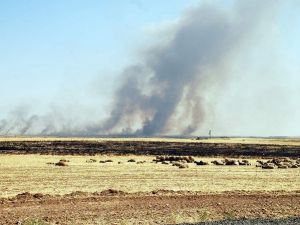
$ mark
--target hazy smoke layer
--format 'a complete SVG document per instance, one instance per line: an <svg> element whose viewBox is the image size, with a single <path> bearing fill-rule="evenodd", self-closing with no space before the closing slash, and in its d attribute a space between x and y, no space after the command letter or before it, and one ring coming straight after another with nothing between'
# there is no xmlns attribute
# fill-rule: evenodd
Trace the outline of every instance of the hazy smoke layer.
<svg viewBox="0 0 300 225"><path fill-rule="evenodd" d="M271 0L247 0L238 2L229 10L210 4L203 4L186 12L174 26L171 32L169 41L147 48L142 54L140 62L125 69L122 74L123 81L120 87L116 92L110 116L106 121L76 127L68 126L59 126L53 117L23 116L18 115L12 120L8 119L0 121L0 134L26 134L33 133L47 135L59 134L64 135L88 135L120 133L143 135L154 135L172 133L173 129L180 134L189 134L195 131L205 118L206 107L202 99L203 92L201 88L209 86L214 79L226 79L225 74L212 74L216 78L211 79L209 71L214 70L220 71L223 65L230 59L230 55L234 52L247 49L247 41L252 34L276 7L277 1Z"/></svg>
<svg viewBox="0 0 300 225"><path fill-rule="evenodd" d="M141 121L143 126L136 130L136 134L149 135L161 134L173 129L169 126L179 129L175 123L168 124L182 101L188 103L183 105L183 116L186 120L186 125L180 128L179 132L186 134L192 133L200 126L204 116L205 107L201 101L201 95L200 84L211 85L201 77L205 77L207 71L221 67L233 51L241 49L241 43L245 42L266 14L274 9L275 1L255 1L238 1L232 11L225 11L213 5L203 5L186 12L183 17L174 28L175 32L167 45L151 47L144 55L140 63L127 68L123 73L125 80L123 84L116 94L114 105L110 118L98 127L96 126L89 130L93 132L109 132L121 126L126 126L124 132L133 132L131 128L134 121ZM219 78L222 79L222 74L218 74Z"/></svg>

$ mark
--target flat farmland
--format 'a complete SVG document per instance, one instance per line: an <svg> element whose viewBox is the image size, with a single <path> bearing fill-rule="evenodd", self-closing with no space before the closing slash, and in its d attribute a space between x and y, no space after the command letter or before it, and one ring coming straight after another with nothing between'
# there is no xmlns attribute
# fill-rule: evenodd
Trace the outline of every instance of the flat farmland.
<svg viewBox="0 0 300 225"><path fill-rule="evenodd" d="M252 166L218 166L214 165L200 166L190 163L189 168L181 169L175 166L151 162L155 157L147 156L96 156L92 157L84 156L61 156L27 155L0 155L0 193L1 197L13 196L17 194L25 192L51 194L66 194L77 191L90 192L99 192L108 189L114 189L126 192L149 192L162 189L165 190L182 191L205 192L218 193L228 191L295 191L300 190L300 168L292 169L284 169L264 170L255 166L256 160L250 160ZM61 159L65 159L69 161L68 166L60 167L48 163L56 163ZM209 162L216 159L212 158L194 158L197 160L201 160ZM101 163L98 162L112 159L113 162ZM137 162L127 162L132 158ZM96 162L90 163L91 159L96 160ZM145 163L138 164L140 161Z"/></svg>
<svg viewBox="0 0 300 225"><path fill-rule="evenodd" d="M175 224L238 219L291 218L300 216L300 172L299 161L300 147L298 139L269 139L225 138L196 140L187 139L143 138L132 139L112 138L107 139L85 138L17 138L0 138L0 224L43 225L59 224L64 225L141 224ZM258 161L265 162L278 159L293 163L288 168L280 169L280 164L272 169L261 169ZM217 165L211 162L225 162L225 158L230 161L241 162L245 160L249 165ZM190 157L192 162L179 162ZM200 161L209 163L207 165L197 165ZM173 157L174 161L166 160L169 157ZM162 157L166 161L156 161Z"/></svg>

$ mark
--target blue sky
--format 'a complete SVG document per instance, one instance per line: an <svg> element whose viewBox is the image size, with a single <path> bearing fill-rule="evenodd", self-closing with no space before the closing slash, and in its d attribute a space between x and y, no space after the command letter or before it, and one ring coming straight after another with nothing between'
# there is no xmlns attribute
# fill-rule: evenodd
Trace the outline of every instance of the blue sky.
<svg viewBox="0 0 300 225"><path fill-rule="evenodd" d="M64 0L42 1L35 0L23 1L13 1L0 1L0 61L1 95L6 97L0 101L0 106L13 105L17 102L27 102L39 100L52 101L59 95L62 89L79 89L83 85L88 85L98 77L106 79L117 74L131 59L138 45L142 43L145 36L144 30L148 27L158 23L178 17L182 10L198 1L186 0L174 0L171 5L168 1L141 1L137 0L113 1L101 1Z"/></svg>
<svg viewBox="0 0 300 225"><path fill-rule="evenodd" d="M154 0L124 0L120 1L88 0L53 0L49 1L29 0L1 0L0 5L0 77L1 84L0 93L0 119L6 117L10 112L23 105L30 105L34 113L44 113L52 107L59 105L74 107L88 108L92 105L91 113L106 115L110 111L106 107L119 82L122 69L138 58L138 53L148 41L156 38L153 29L171 21L177 20L186 9L202 2L201 0L174 0L170 1ZM288 97L291 111L300 110L297 102L299 97L298 85L300 81L299 77L300 23L299 5L296 0L287 0L272 26L274 46L272 45L276 59L279 63L284 75L269 78L276 81L276 85L282 86ZM239 86L250 80L242 80L240 84L237 78L227 96L235 96ZM216 4L226 7L231 5L232 1L215 0ZM266 56L258 53L255 61L265 64ZM237 127L235 134L241 134L248 133ZM222 134L228 132L223 128L218 128ZM299 130L294 128L291 134L295 135ZM206 125L204 129L209 129L214 123ZM300 122L298 115L293 119ZM233 119L228 115L224 120ZM265 40L261 42L268 44L269 40ZM255 128L250 133L256 133ZM264 134L263 128L261 134Z"/></svg>
<svg viewBox="0 0 300 225"><path fill-rule="evenodd" d="M90 0L86 1L78 0L53 0L49 1L29 0L13 1L0 1L0 78L1 82L0 97L0 119L9 117L14 112L26 109L30 113L41 115L57 109L74 111L75 120L79 115L89 115L96 118L109 114L109 105L114 91L119 84L119 75L122 69L136 57L136 52L146 41L149 34L147 30L163 22L171 21L179 17L183 10L199 2L195 0L173 0L171 5L169 1L151 0L126 0L118 1Z"/></svg>

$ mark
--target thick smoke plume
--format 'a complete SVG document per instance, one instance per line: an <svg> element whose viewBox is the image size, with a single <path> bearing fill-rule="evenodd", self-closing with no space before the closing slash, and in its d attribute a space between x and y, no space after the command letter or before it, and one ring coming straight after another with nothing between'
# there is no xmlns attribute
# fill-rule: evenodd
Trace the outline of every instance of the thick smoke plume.
<svg viewBox="0 0 300 225"><path fill-rule="evenodd" d="M276 7L277 1L269 0L262 1L258 0L237 1L230 9L220 8L213 4L202 4L189 10L174 24L168 40L160 44L158 43L146 49L141 56L139 62L125 69L122 74L123 82L115 94L111 113L108 119L98 123L94 123L74 128L66 126L53 126L54 121L49 122L47 117L29 116L25 118L19 117L12 123L8 120L0 121L0 133L5 134L10 133L27 134L34 131L39 134L48 135L58 134L65 135L91 135L120 133L142 135L156 135L172 133L175 129L179 134L190 134L197 130L205 118L206 108L203 99L203 88L209 86L214 79L226 79L225 74L210 73L210 71L220 71L233 53L247 47L247 41L252 34Z"/></svg>
<svg viewBox="0 0 300 225"><path fill-rule="evenodd" d="M147 135L153 135L162 134L176 128L176 123L169 124L170 120L174 115L181 102L183 101L183 117L187 119L186 124L178 130L182 134L190 134L198 128L204 118L205 107L201 99L201 86L208 71L222 66L232 52L237 50L244 44L266 14L273 10L276 1L258 1L238 1L232 11L225 11L213 5L203 5L190 10L183 17L174 28L174 35L167 44L162 46L151 47L142 58L140 63L127 68L123 73L125 80L121 88L117 91L111 117L100 126L91 128L92 132L111 131L121 126L125 126L125 132L132 132L131 127L135 121L142 121L142 126L136 130L136 134ZM223 79L222 74L215 74Z"/></svg>

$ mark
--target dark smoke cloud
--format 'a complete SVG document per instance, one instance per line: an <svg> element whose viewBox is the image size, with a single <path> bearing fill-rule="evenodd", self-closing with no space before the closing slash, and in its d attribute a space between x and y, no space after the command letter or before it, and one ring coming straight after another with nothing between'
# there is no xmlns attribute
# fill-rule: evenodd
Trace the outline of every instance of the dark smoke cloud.
<svg viewBox="0 0 300 225"><path fill-rule="evenodd" d="M232 9L224 9L212 4L202 4L187 11L173 27L171 37L167 43L155 45L145 50L141 57L140 62L125 69L122 74L123 81L120 88L116 91L110 117L105 121L75 128L71 126L55 126L53 121L46 117L31 116L24 118L19 116L17 122L11 123L4 119L0 124L0 134L11 133L27 134L36 126L40 126L40 134L47 135L88 135L121 133L141 135L156 135L170 133L175 130L181 134L190 134L197 130L205 118L205 104L202 100L202 87L212 85L213 79L225 79L225 74L214 74L215 78L207 78L207 71L222 67L229 59L231 54L235 51L240 51L246 49L249 37L274 10L279 2L272 0L245 0L236 2ZM182 111L180 116L176 115L178 111ZM179 125L183 120L185 125ZM181 121L174 121L174 117Z"/></svg>
<svg viewBox="0 0 300 225"><path fill-rule="evenodd" d="M122 125L124 121L132 120L132 122L139 118L142 122L142 127L134 132L137 134L146 135L153 135L162 134L169 130L168 123L170 119L174 114L181 101L184 97L184 93L187 89L188 94L185 100L189 103L184 110L186 115L190 115L190 120L185 127L181 128L180 133L189 134L193 132L199 127L204 116L205 107L201 102L201 97L198 96L200 91L195 83L201 82L201 77L205 76L205 71L211 68L220 67L232 51L237 50L259 24L268 11L272 10L277 1L241 1L237 2L233 11L225 11L213 5L206 4L188 11L174 28L175 30L173 37L166 46L158 46L148 49L144 55L141 63L130 67L124 71L123 76L126 77L125 81L118 91L117 91L111 116L105 123L98 127L92 128L93 132L110 132ZM144 93L148 88L151 93ZM171 125L176 127L176 122ZM221 80L223 76L219 73Z"/></svg>

